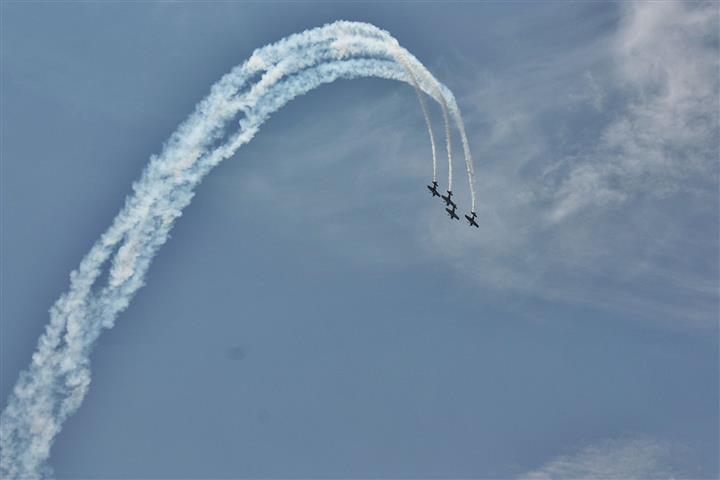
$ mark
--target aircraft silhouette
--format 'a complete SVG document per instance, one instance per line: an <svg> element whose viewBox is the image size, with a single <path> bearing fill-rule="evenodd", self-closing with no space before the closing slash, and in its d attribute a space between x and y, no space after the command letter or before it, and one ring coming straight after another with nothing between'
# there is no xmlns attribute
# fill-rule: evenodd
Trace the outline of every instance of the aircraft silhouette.
<svg viewBox="0 0 720 480"><path fill-rule="evenodd" d="M433 183L432 187L429 185L426 186L430 192L431 192L433 197L437 196L441 196L438 191L437 189L438 185L438 182L433 180L432 185Z"/></svg>
<svg viewBox="0 0 720 480"><path fill-rule="evenodd" d="M469 226L474 226L477 228L479 228L479 226L476 222L476 212L471 212L471 216L465 215L464 215L466 219L468 222Z"/></svg>
<svg viewBox="0 0 720 480"><path fill-rule="evenodd" d="M447 208L445 209L451 219L455 219L459 220L459 218L456 214L456 210L455 208L451 209L449 208Z"/></svg>
<svg viewBox="0 0 720 480"><path fill-rule="evenodd" d="M441 198L445 201L447 206L452 206L453 210L454 210L458 207L452 199L452 193L449 189L447 192L447 196L441 194Z"/></svg>

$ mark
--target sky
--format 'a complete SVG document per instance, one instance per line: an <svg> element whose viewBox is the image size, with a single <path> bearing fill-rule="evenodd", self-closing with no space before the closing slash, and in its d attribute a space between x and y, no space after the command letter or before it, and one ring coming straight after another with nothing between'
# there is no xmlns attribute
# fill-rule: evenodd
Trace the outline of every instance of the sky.
<svg viewBox="0 0 720 480"><path fill-rule="evenodd" d="M3 2L2 9L1 214L2 220L0 396L3 406L48 320L48 309L68 285L68 275L114 217L149 159L221 76L261 46L296 32L340 19L365 21L387 30L456 94L476 161L479 230L451 221L423 186L431 180L430 144L415 94L408 84L376 79L339 81L297 99L272 116L252 142L206 177L151 266L145 285L113 328L102 335L92 355L93 382L82 406L67 422L52 447L50 461L58 478L717 478L719 474L718 203L718 3L303 3L77 3ZM469 208L462 164L455 168L455 192L461 212ZM440 109L431 106L437 133L442 130ZM447 181L440 161L440 186Z"/></svg>

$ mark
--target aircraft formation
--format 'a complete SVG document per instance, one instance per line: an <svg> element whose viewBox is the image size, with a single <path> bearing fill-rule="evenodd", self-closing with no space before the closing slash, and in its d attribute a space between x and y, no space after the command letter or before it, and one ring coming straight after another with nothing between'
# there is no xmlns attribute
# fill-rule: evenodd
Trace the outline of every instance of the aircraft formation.
<svg viewBox="0 0 720 480"><path fill-rule="evenodd" d="M433 197L439 197L445 201L446 208L445 209L448 215L452 219L458 220L460 219L456 212L457 208L456 204L452 199L453 191L448 190L446 195L441 195L438 191L438 182L433 180L432 185L426 186ZM468 226L480 227L476 221L478 215L473 211L468 215L463 215L468 222Z"/></svg>

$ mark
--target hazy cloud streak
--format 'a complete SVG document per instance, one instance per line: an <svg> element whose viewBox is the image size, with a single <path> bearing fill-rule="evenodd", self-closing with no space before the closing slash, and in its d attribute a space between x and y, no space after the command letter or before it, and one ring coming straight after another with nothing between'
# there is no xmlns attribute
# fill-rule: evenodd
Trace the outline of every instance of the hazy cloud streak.
<svg viewBox="0 0 720 480"><path fill-rule="evenodd" d="M673 478L673 471L669 464L672 455L670 446L665 443L646 438L640 439L620 439L606 440L585 447L572 454L561 455L549 461L537 469L527 472L519 477L526 480L583 479L652 479Z"/></svg>

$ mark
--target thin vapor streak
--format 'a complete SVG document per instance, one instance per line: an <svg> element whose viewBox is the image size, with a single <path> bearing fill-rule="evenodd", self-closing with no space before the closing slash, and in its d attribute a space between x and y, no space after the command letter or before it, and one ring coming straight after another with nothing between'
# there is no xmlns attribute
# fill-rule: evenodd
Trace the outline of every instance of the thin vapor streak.
<svg viewBox="0 0 720 480"><path fill-rule="evenodd" d="M408 76L411 81L419 101L426 124L430 140L432 153L432 181L437 183L437 165L436 142L434 132L427 105L423 93L420 88L415 77L415 75L411 68L407 65L405 61L402 61L402 63L408 73Z"/></svg>
<svg viewBox="0 0 720 480"><path fill-rule="evenodd" d="M401 49L390 35L368 24L337 23L291 36L275 44L256 50L248 61L233 70L212 87L210 93L165 144L161 154L153 157L114 221L71 274L70 288L50 309L50 321L39 341L30 366L20 377L0 418L0 477L5 478L37 478L49 472L46 462L54 439L66 418L78 409L90 384L89 355L103 328L111 328L118 314L124 310L144 281L145 274L157 250L166 242L173 224L194 196L194 188L214 166L233 155L239 147L251 140L268 117L292 99L324 84L340 79L372 76L408 82L444 103L447 95L453 112L454 99L448 89L438 83L415 58ZM110 260L108 283L100 289L94 286ZM342 38L351 40L349 47L341 55L333 43ZM228 125L240 112L239 129L227 136ZM397 52L405 55L411 67L397 64ZM420 71L419 81L415 81L414 72ZM342 59L348 56L361 58Z"/></svg>
<svg viewBox="0 0 720 480"><path fill-rule="evenodd" d="M410 71L419 71L427 82L431 92L431 96L439 102L442 111L445 131L446 148L448 160L448 191L452 191L453 187L453 157L452 140L450 130L450 122L446 94L441 87L441 85L417 59L404 49L395 43L395 48L393 48L392 53L396 60L405 65L410 64Z"/></svg>

